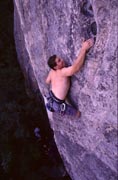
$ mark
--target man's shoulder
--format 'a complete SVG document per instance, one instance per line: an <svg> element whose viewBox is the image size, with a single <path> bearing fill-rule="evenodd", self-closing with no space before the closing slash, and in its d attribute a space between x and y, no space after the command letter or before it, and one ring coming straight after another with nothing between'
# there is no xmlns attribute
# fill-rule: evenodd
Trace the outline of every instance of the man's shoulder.
<svg viewBox="0 0 118 180"><path fill-rule="evenodd" d="M54 70L51 69L49 72L49 74L52 74Z"/></svg>
<svg viewBox="0 0 118 180"><path fill-rule="evenodd" d="M60 71L63 73L64 72L69 68L67 67L63 67Z"/></svg>
<svg viewBox="0 0 118 180"><path fill-rule="evenodd" d="M56 75L56 71L52 69L51 69L49 73L50 77L52 77Z"/></svg>
<svg viewBox="0 0 118 180"><path fill-rule="evenodd" d="M73 75L72 70L73 70L72 66L70 66L62 68L61 72L63 76L67 76L65 77L69 76L72 76Z"/></svg>

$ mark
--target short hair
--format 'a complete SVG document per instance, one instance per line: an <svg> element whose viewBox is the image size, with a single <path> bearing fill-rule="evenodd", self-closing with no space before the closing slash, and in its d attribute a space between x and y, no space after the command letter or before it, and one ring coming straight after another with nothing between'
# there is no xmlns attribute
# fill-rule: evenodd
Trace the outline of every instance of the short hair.
<svg viewBox="0 0 118 180"><path fill-rule="evenodd" d="M54 68L57 64L56 65L56 61L55 61L57 56L55 55L51 56L48 60L48 65L51 69L56 70Z"/></svg>

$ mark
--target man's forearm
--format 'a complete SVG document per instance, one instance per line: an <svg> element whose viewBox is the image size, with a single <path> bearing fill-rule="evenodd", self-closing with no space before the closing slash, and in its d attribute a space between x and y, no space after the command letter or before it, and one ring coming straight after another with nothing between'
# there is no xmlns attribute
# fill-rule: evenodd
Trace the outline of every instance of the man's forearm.
<svg viewBox="0 0 118 180"><path fill-rule="evenodd" d="M77 58L72 65L73 66L71 66L67 68L63 68L62 70L62 74L65 76L71 76L80 70L80 69L84 62L87 51L91 48L93 44L93 40L92 39L88 39L88 40L83 42L82 44L82 48L80 50L79 54Z"/></svg>
<svg viewBox="0 0 118 180"><path fill-rule="evenodd" d="M83 48L82 47L77 58L73 64L74 67L76 72L79 71L79 70L82 66L84 62L86 54L87 51Z"/></svg>

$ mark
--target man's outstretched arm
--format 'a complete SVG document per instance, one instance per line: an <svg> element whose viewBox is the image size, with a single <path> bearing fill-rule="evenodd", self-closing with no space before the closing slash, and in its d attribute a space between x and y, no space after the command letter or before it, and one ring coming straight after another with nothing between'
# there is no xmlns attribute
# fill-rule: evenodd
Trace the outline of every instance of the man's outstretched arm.
<svg viewBox="0 0 118 180"><path fill-rule="evenodd" d="M93 40L91 39L88 40L82 43L82 47L77 58L74 62L72 66L68 67L62 69L62 74L65 76L71 76L77 72L79 71L83 64L85 59L85 56L87 52L93 45Z"/></svg>

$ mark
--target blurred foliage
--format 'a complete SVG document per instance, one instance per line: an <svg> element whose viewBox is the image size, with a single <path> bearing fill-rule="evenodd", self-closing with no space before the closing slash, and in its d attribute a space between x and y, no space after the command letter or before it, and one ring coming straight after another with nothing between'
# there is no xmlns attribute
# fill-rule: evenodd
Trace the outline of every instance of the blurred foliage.
<svg viewBox="0 0 118 180"><path fill-rule="evenodd" d="M0 179L3 180L28 180L64 180L68 180L70 179L67 175L55 145L52 137L53 135L51 130L50 130L48 122L46 121L47 117L45 112L39 109L39 104L34 97L30 99L27 95L25 91L25 83L24 78L17 60L17 57L15 49L13 33L13 0L0 0L0 63ZM34 128L36 127L40 128L42 138L39 141L34 135Z"/></svg>

